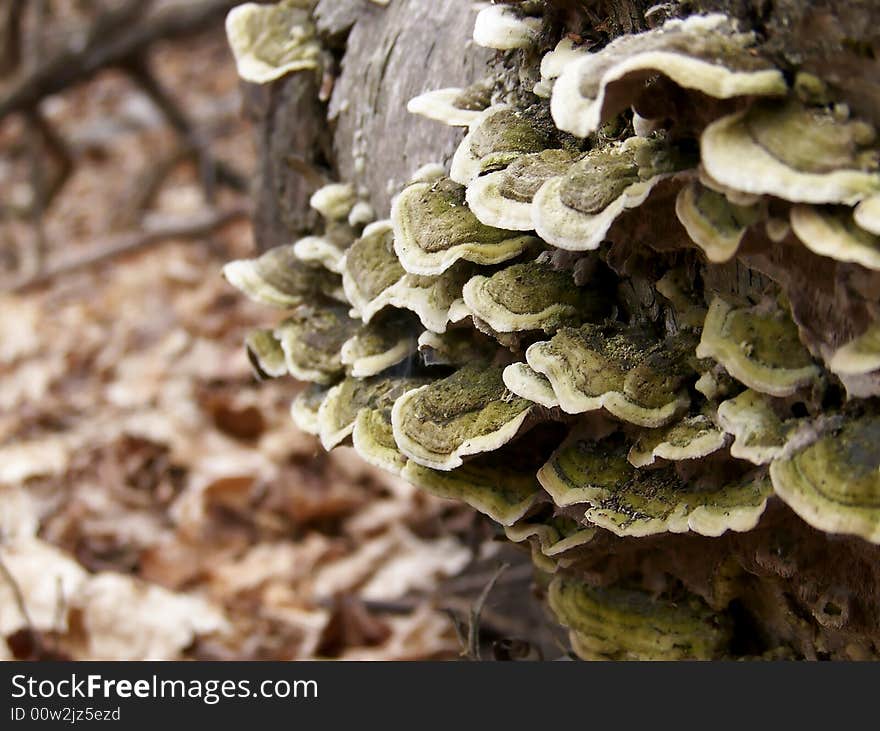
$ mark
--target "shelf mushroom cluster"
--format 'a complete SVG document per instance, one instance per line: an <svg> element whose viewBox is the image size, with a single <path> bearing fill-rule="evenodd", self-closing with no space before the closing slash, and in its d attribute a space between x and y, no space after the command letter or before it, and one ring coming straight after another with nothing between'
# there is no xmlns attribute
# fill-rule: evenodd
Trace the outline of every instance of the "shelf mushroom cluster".
<svg viewBox="0 0 880 731"><path fill-rule="evenodd" d="M449 168L420 170L394 199L388 220L374 221L352 186L337 183L317 191L311 202L324 218L324 232L225 267L226 279L255 300L288 311L276 327L251 333L246 344L257 373L268 378L288 373L311 384L291 406L297 424L320 437L326 449L349 443L365 459L436 495L463 501L500 523L509 539L529 544L538 567L556 575L549 587L550 605L571 633L574 650L583 657L721 657L730 653L730 617L695 594L654 601L643 588L594 588L566 572L603 532L631 538L686 532L712 537L755 529L772 498L783 501L813 528L880 541L880 378L846 397L846 375L869 376L880 368L880 323L874 321L844 342L809 342L791 303L796 292L755 264L798 246L839 265L880 271L880 172L874 129L834 99L821 79L800 73L792 82L755 50L755 38L723 14L693 16L620 38L596 50L566 36L551 48L537 2L488 5L477 14L474 41L524 61L543 47L538 85L514 91L490 78L464 89L427 90L408 104L411 112L467 130ZM308 20L295 32L284 28L295 9L288 3L282 16L276 6L245 6L230 14L230 37L243 77L260 82L309 66Z"/></svg>

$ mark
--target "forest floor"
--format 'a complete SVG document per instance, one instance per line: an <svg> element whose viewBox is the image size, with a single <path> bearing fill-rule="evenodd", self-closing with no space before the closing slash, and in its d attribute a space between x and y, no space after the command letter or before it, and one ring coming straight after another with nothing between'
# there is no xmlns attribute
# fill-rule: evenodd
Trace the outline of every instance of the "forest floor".
<svg viewBox="0 0 880 731"><path fill-rule="evenodd" d="M273 315L239 296L219 275L223 262L255 251L248 221L240 219L196 240L168 240L50 277L44 283L21 288L15 277L32 257L37 228L6 213L0 224L0 658L155 659L455 658L462 648L449 612L463 618L505 554L478 516L449 502L434 499L362 463L347 447L325 455L314 438L295 430L288 408L298 386L290 379L258 383L241 348L244 333ZM150 102L123 74L108 72L44 103L42 112L69 144L76 164L73 175L41 219L48 271L65 267L153 220L203 215L208 205L193 164L178 165L143 210L130 210L148 172L177 142ZM221 31L190 42L158 47L152 55L157 75L195 118L217 156L252 178L255 162L250 129L241 112L240 89ZM10 117L0 127L0 201L27 201L30 192L26 122ZM533 633L520 612L494 612L489 602L482 621L495 638ZM529 584L531 565L513 553L514 566L501 582ZM247 206L247 196L220 189L214 210Z"/></svg>

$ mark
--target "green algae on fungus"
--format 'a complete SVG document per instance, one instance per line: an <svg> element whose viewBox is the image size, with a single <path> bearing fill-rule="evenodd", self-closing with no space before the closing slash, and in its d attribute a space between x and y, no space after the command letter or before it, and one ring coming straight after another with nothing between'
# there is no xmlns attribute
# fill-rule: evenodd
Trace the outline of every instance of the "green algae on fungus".
<svg viewBox="0 0 880 731"><path fill-rule="evenodd" d="M566 150L548 149L540 152L528 154L518 157L503 169L473 178L467 185L466 200L477 219L486 225L517 231L528 231L533 229L532 202L536 193L547 180L565 173L577 159L576 155Z"/></svg>
<svg viewBox="0 0 880 731"><path fill-rule="evenodd" d="M748 389L737 396L720 404L717 413L719 422L723 429L735 437L729 453L734 457L746 460L757 465L766 464L781 455L788 439L798 424L798 419L783 420L772 407L768 397L753 390Z"/></svg>
<svg viewBox="0 0 880 731"><path fill-rule="evenodd" d="M717 296L711 304L705 322L701 340L696 352L698 358L714 358L735 378L754 390L774 396L787 396L814 381L819 376L819 370L800 341L797 328L786 311L768 301L756 306L736 308Z"/></svg>
<svg viewBox="0 0 880 731"><path fill-rule="evenodd" d="M723 448L726 443L725 433L706 415L687 416L680 421L664 427L641 431L629 451L628 460L634 467L641 467L653 464L658 458L670 461L678 461L696 459L709 455Z"/></svg>
<svg viewBox="0 0 880 731"><path fill-rule="evenodd" d="M440 334L425 330L418 338L418 349L421 355L423 363L427 366L444 365L463 366L471 363L489 363L497 353L497 344L481 333L475 330L467 328L454 328Z"/></svg>
<svg viewBox="0 0 880 731"><path fill-rule="evenodd" d="M709 125L700 137L702 162L710 176L723 184L746 193L776 196L789 201L808 203L841 203L852 205L880 191L880 174L878 170L874 129L865 122L840 119L824 107L809 108L793 100L784 102L756 104L748 109L722 118Z"/></svg>
<svg viewBox="0 0 880 731"><path fill-rule="evenodd" d="M400 262L409 273L426 276L441 274L460 259L483 265L500 263L518 255L538 241L534 238L487 226L479 222L465 203L465 188L447 179L442 179L432 183L414 183L405 188L395 199L392 206L392 218L394 234L394 248Z"/></svg>
<svg viewBox="0 0 880 731"><path fill-rule="evenodd" d="M695 594L679 601L656 598L649 592L613 587L593 587L568 577L558 576L551 582L548 594L549 604L560 623L569 628L573 649L584 660L705 660L722 658L727 652L732 638L732 624L726 616L714 612Z"/></svg>
<svg viewBox="0 0 880 731"><path fill-rule="evenodd" d="M377 374L405 359L416 352L418 347L417 339L421 329L417 317L408 311L388 310L360 327L351 337L343 343L340 353L341 360L352 377L369 377Z"/></svg>
<svg viewBox="0 0 880 731"><path fill-rule="evenodd" d="M230 10L225 21L227 39L234 56L238 73L243 80L260 84L271 82L293 72L304 70L316 70L320 67L321 47L315 35L315 29L308 12L309 2L294 3L289 1L273 4L246 3Z"/></svg>
<svg viewBox="0 0 880 731"><path fill-rule="evenodd" d="M556 247L574 251L584 251L598 248L612 224L625 210L637 207L645 201L656 184L687 165L687 161L660 139L631 137L621 143L612 143L593 149L561 175L548 179L534 196L531 207L534 229L541 238Z"/></svg>
<svg viewBox="0 0 880 731"><path fill-rule="evenodd" d="M618 433L597 441L583 438L575 433L560 446L538 473L538 480L559 507L584 503L584 522L610 531L619 536L644 536L667 532L680 533L689 531L715 537L729 530L741 532L753 529L763 513L772 490L766 477L750 475L731 479L709 474L701 479L683 480L672 465L654 469L634 468L628 459L631 442Z"/></svg>
<svg viewBox="0 0 880 731"><path fill-rule="evenodd" d="M788 92L783 74L767 61L752 53L754 34L738 32L735 21L721 14L691 16L683 20L669 20L660 27L643 33L625 35L613 41L600 51L588 54L566 65L554 85L551 100L551 111L557 127L578 137L586 137L596 131L602 123L625 109L642 92L646 78L662 74L684 89L691 89L713 97L724 99L740 96L767 95L779 96Z"/></svg>
<svg viewBox="0 0 880 731"><path fill-rule="evenodd" d="M395 253L393 244L394 236L390 219L372 223L365 228L361 237L352 244L346 252L342 267L342 282L345 294L357 313L365 322L369 322L372 316L388 304L387 291L406 274Z"/></svg>
<svg viewBox="0 0 880 731"><path fill-rule="evenodd" d="M456 322L467 315L462 298L462 287L474 274L476 266L466 261L459 261L438 276L424 276L408 274L390 288L384 296L390 306L411 310L417 315L425 328L435 333L445 333L449 322Z"/></svg>
<svg viewBox="0 0 880 731"><path fill-rule="evenodd" d="M607 491L608 487L625 482L633 472L633 468L626 458L627 442L623 434L618 432L602 439L592 439L573 432L538 471L538 480L558 507L565 507L589 502L600 499Z"/></svg>
<svg viewBox="0 0 880 731"><path fill-rule="evenodd" d="M618 418L641 426L656 427L669 423L688 407L690 399L684 386L687 379L694 373L690 364L692 352L692 337L684 333L659 341L650 329L639 327L627 327L615 322L608 322L602 325L585 324L578 328L561 328L551 340L535 343L526 350L527 365L548 379L563 411L572 414L594 411L603 408Z"/></svg>
<svg viewBox="0 0 880 731"><path fill-rule="evenodd" d="M513 525L531 510L541 497L542 493L534 474L534 468L524 468L522 461L514 452L501 450L478 456L463 463L451 470L438 470L423 466L414 461L408 461L402 472L402 477L414 485L438 497L461 501L504 526Z"/></svg>
<svg viewBox="0 0 880 731"><path fill-rule="evenodd" d="M791 227L797 238L809 249L815 253L843 262L853 262L873 270L880 270L880 236L874 235L858 226L854 220L852 210L844 207L830 208L819 208L811 206L799 205L792 208L790 214Z"/></svg>
<svg viewBox="0 0 880 731"><path fill-rule="evenodd" d="M282 347L289 372L295 379L328 385L342 375L344 368L341 358L341 349L344 342L353 335L358 323L347 315L348 308L343 305L329 302L318 306L302 304L277 326L274 332Z"/></svg>
<svg viewBox="0 0 880 731"><path fill-rule="evenodd" d="M345 298L339 276L322 268L316 269L301 261L295 251L295 245L284 245L270 249L257 258L232 261L223 266L223 274L227 281L256 302L282 308L294 307L310 301L316 296L322 294L341 301Z"/></svg>
<svg viewBox="0 0 880 731"><path fill-rule="evenodd" d="M742 206L733 204L722 194L695 182L682 188L676 199L675 211L678 219L686 229L691 240L701 248L710 262L725 262L734 256L748 227L758 221L761 216L761 209L757 206Z"/></svg>
<svg viewBox="0 0 880 731"><path fill-rule="evenodd" d="M704 536L716 537L727 531L746 532L755 528L766 508L767 502L773 492L770 480L764 475L748 475L735 480L704 487L680 478L672 466L652 470L641 470L625 483L610 491L607 496L592 503L585 513L584 518L586 522L606 529L619 536L644 536L667 532L680 533L691 531Z"/></svg>
<svg viewBox="0 0 880 731"><path fill-rule="evenodd" d="M450 470L461 465L464 456L495 450L515 437L521 430L534 405L525 399L513 397L503 384L500 367L486 367L482 365L469 365L458 370L450 376L406 393L395 402L392 414L395 440L403 453L418 464L438 470Z"/></svg>
<svg viewBox="0 0 880 731"><path fill-rule="evenodd" d="M345 292L355 311L368 324L376 314L386 307L395 307L412 311L418 316L425 328L438 333L444 332L451 317L450 309L460 300L463 284L474 274L474 265L466 261L458 261L437 276L408 275L401 265L394 250L394 235L389 221L380 221L366 227L362 236L348 250L344 261L342 281Z"/></svg>
<svg viewBox="0 0 880 731"><path fill-rule="evenodd" d="M271 329L255 329L248 333L245 340L246 351L250 362L257 377L261 379L274 378L287 375L288 371L283 349Z"/></svg>
<svg viewBox="0 0 880 731"><path fill-rule="evenodd" d="M424 384L425 380L378 376L369 378L347 378L331 388L322 402L318 411L319 434L323 447L328 451L340 444L352 434L358 414L363 410L389 409L396 399L408 390Z"/></svg>
<svg viewBox="0 0 880 731"><path fill-rule="evenodd" d="M468 132L454 153L450 168L450 179L462 185L467 185L480 174L504 167L523 155L541 152L551 145L548 136L528 116L508 105L498 104L485 109L470 126Z"/></svg>
<svg viewBox="0 0 880 731"><path fill-rule="evenodd" d="M584 320L595 320L607 314L608 304L601 289L576 286L572 271L556 269L550 262L534 261L513 265L497 272L489 277L479 275L470 279L463 288L464 302L472 313L499 333L537 330L552 333L562 326L578 324Z"/></svg>
<svg viewBox="0 0 880 731"><path fill-rule="evenodd" d="M860 417L844 416L839 427L828 430L809 444L791 449L771 464L770 473L775 491L802 519L814 527L827 532L857 535L873 543L880 543L880 419L877 415L868 414Z"/></svg>
<svg viewBox="0 0 880 731"><path fill-rule="evenodd" d="M399 450L394 439L391 417L393 402L391 395L396 401L396 395L389 393L387 398L380 400L371 408L364 408L358 412L352 432L352 443L356 453L366 462L395 475L399 475L408 460Z"/></svg>

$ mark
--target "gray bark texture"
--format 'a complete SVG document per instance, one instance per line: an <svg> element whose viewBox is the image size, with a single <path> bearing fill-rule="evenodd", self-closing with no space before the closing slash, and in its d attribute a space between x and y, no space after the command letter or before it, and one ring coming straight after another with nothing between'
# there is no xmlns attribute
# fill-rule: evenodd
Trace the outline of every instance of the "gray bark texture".
<svg viewBox="0 0 880 731"><path fill-rule="evenodd" d="M260 157L255 231L260 249L279 245L308 230L314 221L308 209L308 197L322 183L342 179L364 189L379 216L387 216L391 196L423 163L448 163L464 132L407 113L406 102L423 91L450 86L464 86L484 76L493 54L470 41L475 14L471 0L394 0L386 8L364 0L320 0L315 12L319 33L341 51L340 66L328 105L318 101L317 81L309 74L296 74L266 88L249 89L248 108L257 125Z"/></svg>

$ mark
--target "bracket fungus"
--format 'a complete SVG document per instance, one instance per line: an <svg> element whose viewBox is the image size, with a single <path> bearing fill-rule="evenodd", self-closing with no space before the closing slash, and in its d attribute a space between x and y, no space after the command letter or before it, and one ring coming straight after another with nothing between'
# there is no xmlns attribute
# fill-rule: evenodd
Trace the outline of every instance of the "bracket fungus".
<svg viewBox="0 0 880 731"><path fill-rule="evenodd" d="M668 319L672 321L671 331L690 330L701 330L705 319L707 309L693 286L689 274L681 269L671 269L653 284L656 291L669 302L671 306Z"/></svg>
<svg viewBox="0 0 880 731"><path fill-rule="evenodd" d="M572 38L565 37L558 42L552 51L545 53L540 62L540 72L541 80L533 88L533 93L544 98L550 98L552 94L552 86L555 81L569 64L588 53L588 48L584 46L578 46Z"/></svg>
<svg viewBox="0 0 880 731"><path fill-rule="evenodd" d="M708 660L723 657L728 650L732 634L732 623L728 618L711 610L695 595L680 601L656 598L647 592L615 587L593 587L569 578L557 577L550 584L548 595L549 604L559 621L570 629L573 649L584 660Z"/></svg>
<svg viewBox="0 0 880 731"><path fill-rule="evenodd" d="M357 454L366 462L395 475L400 475L407 461L406 457L401 454L394 439L390 415L392 403L382 404L380 408L363 409L358 413L352 432L352 443Z"/></svg>
<svg viewBox="0 0 880 731"><path fill-rule="evenodd" d="M645 536L668 532L675 533L693 532L704 536L717 537L727 531L746 532L756 527L773 492L769 479L764 475L747 475L736 479L710 481L715 484L702 486L695 480L683 480L671 466L660 469L637 471L630 480L618 484L605 496L592 501L584 516L588 523L604 528L619 536Z"/></svg>
<svg viewBox="0 0 880 731"><path fill-rule="evenodd" d="M333 242L322 236L306 236L296 241L293 246L293 254L302 262L309 265L320 266L335 274L342 274L343 250Z"/></svg>
<svg viewBox="0 0 880 731"><path fill-rule="evenodd" d="M645 430L639 433L628 453L627 459L634 467L642 467L653 464L657 458L672 461L698 459L718 451L726 445L725 433L707 416L701 414L684 418L680 421L664 427Z"/></svg>
<svg viewBox="0 0 880 731"><path fill-rule="evenodd" d="M843 345L834 352L828 364L830 369L835 373L843 375L862 375L880 369L880 323L875 322L867 330L857 337Z"/></svg>
<svg viewBox="0 0 880 731"><path fill-rule="evenodd" d="M826 532L855 534L875 543L880 542L880 418L872 413L857 417L844 417L840 426L832 428L807 445L793 448L789 454L778 458L771 464L770 473L775 491L795 512L811 525Z"/></svg>
<svg viewBox="0 0 880 731"><path fill-rule="evenodd" d="M523 398L511 397L502 380L500 367L484 367L469 364L448 377L408 392L395 402L392 417L395 438L401 451L418 464L438 470L449 470L462 465L463 457L497 449L520 433L534 405Z"/></svg>
<svg viewBox="0 0 880 731"><path fill-rule="evenodd" d="M491 95L491 85L478 82L466 88L446 88L425 92L411 99L407 105L407 111L452 126L468 127L478 119L481 113L490 105Z"/></svg>
<svg viewBox="0 0 880 731"><path fill-rule="evenodd" d="M771 195L794 202L813 203L842 203L852 205L880 191L877 152L872 146L876 136L872 127L864 122L841 119L826 108L810 108L794 100L761 103L713 122L702 133L700 145L703 165L710 176L724 185L746 193Z"/></svg>
<svg viewBox="0 0 880 731"><path fill-rule="evenodd" d="M640 34L624 36L597 52L586 55L566 65L554 86L551 101L551 110L557 127L578 137L586 137L596 131L602 123L624 109L647 79L660 73L685 89L698 91L715 98L724 99L738 96L783 95L788 90L782 73L771 64L749 52L755 38L752 34L739 32L734 21L720 14L669 20L660 27Z"/></svg>
<svg viewBox="0 0 880 731"><path fill-rule="evenodd" d="M487 225L515 231L529 231L534 228L532 206L534 197L542 185L551 178L564 174L577 159L573 153L559 149L548 149L540 152L522 155L502 169L473 178L467 185L466 200L477 219Z"/></svg>
<svg viewBox="0 0 880 731"><path fill-rule="evenodd" d="M418 349L425 366L443 365L448 366L462 366L472 363L490 363L497 353L497 345L487 336L475 330L467 328L451 328L442 333L435 333L426 329L418 338Z"/></svg>
<svg viewBox="0 0 880 731"><path fill-rule="evenodd" d="M374 314L388 304L387 291L407 273L399 263L393 247L393 230L390 220L381 220L366 226L361 237L354 242L346 252L342 265L342 283L346 297L360 317L367 323Z"/></svg>
<svg viewBox="0 0 880 731"><path fill-rule="evenodd" d="M796 419L783 420L773 408L769 398L748 388L737 396L720 403L717 413L718 420L723 429L734 437L730 452L733 457L743 459L758 465L769 463L783 452L787 441L798 424Z"/></svg>
<svg viewBox="0 0 880 731"><path fill-rule="evenodd" d="M356 421L362 410L370 411L388 407L407 390L421 384L418 380L378 376L369 378L347 378L329 389L319 408L317 415L319 434L323 447L327 450L333 449L352 435Z"/></svg>
<svg viewBox="0 0 880 731"><path fill-rule="evenodd" d="M353 311L368 324L378 312L388 307L406 309L416 313L426 329L439 333L445 332L449 320L456 319L450 309L461 300L462 287L473 274L474 268L468 261L457 261L437 276L425 276L407 273L399 261L394 249L394 233L389 221L380 221L366 226L361 238L355 241L347 251L342 266L342 282L345 294L353 306Z"/></svg>
<svg viewBox="0 0 880 731"><path fill-rule="evenodd" d="M856 224L864 230L876 236L880 236L880 193L864 199L855 207L853 215Z"/></svg>
<svg viewBox="0 0 880 731"><path fill-rule="evenodd" d="M601 527L619 536L644 536L667 532L680 533L689 531L708 536L718 536L728 530L743 532L754 528L764 511L772 489L765 476L749 474L741 475L715 471L689 479L683 478L672 465L650 469L635 468L628 459L631 442L619 433L598 441L583 438L575 433L560 446L538 473L539 482L559 506L584 505L583 519L586 524Z"/></svg>
<svg viewBox="0 0 880 731"><path fill-rule="evenodd" d="M425 328L436 333L444 333L450 322L456 322L466 316L461 295L463 286L474 274L474 266L461 260L438 276L423 276L407 274L396 284L388 290L386 296L388 304L400 308L408 309L417 314Z"/></svg>
<svg viewBox="0 0 880 731"><path fill-rule="evenodd" d="M559 401L549 380L543 375L536 372L526 363L514 363L506 366L502 374L504 383L510 391L521 397L547 408L555 408L559 406Z"/></svg>
<svg viewBox="0 0 880 731"><path fill-rule="evenodd" d="M561 175L547 180L533 197L532 212L534 228L540 237L554 246L564 249L578 251L597 249L612 224L625 210L638 207L645 201L656 184L686 165L685 161L661 139L630 137L622 143L613 143L593 149Z"/></svg>
<svg viewBox="0 0 880 731"><path fill-rule="evenodd" d="M592 320L599 319L607 313L607 303L600 288L579 287L574 283L573 272L554 268L550 262L533 261L504 268L489 277L478 275L471 278L463 287L463 299L472 314L484 321L494 330L501 333L540 330L550 334L565 324L579 324L583 319Z"/></svg>
<svg viewBox="0 0 880 731"><path fill-rule="evenodd" d="M563 412L574 414L593 411L603 408L621 420L642 426L657 427L668 423L688 407L691 399L683 387L686 379L693 373L688 363L687 343L690 339L686 334L660 342L648 329L637 327L627 328L612 321L602 325L586 324L578 328L562 328L551 340L534 343L526 350L526 359L531 369L547 378Z"/></svg>
<svg viewBox="0 0 880 731"><path fill-rule="evenodd" d="M522 518L540 499L541 491L532 471L519 469L516 460L510 460L510 454L493 452L468 461L451 470L438 470L423 466L412 460L407 463L401 474L406 480L438 497L462 501L502 525L511 525Z"/></svg>
<svg viewBox="0 0 880 731"><path fill-rule="evenodd" d="M743 206L732 203L724 195L695 182L682 188L676 199L675 211L678 219L685 228L692 241L702 249L710 262L723 262L733 258L748 227L759 220L761 213L757 206Z"/></svg>
<svg viewBox="0 0 880 731"><path fill-rule="evenodd" d="M793 207L790 214L791 227L795 235L807 248L816 253L839 261L854 262L872 270L880 270L880 236L871 233L856 225L852 211L847 208L820 208L812 206L799 205Z"/></svg>
<svg viewBox="0 0 880 731"><path fill-rule="evenodd" d="M341 358L341 347L353 335L358 323L347 315L348 308L337 303L321 306L301 305L277 326L273 334L280 342L290 374L300 380L324 384L331 384L344 370Z"/></svg>
<svg viewBox="0 0 880 731"><path fill-rule="evenodd" d="M349 183L332 183L324 186L315 191L310 198L310 206L329 221L339 221L346 220L357 201L356 191Z"/></svg>
<svg viewBox="0 0 880 731"><path fill-rule="evenodd" d="M418 376L409 376L389 380L390 386L384 389L373 399L368 408L361 408L357 414L351 436L353 446L357 454L368 463L394 474L400 474L409 460L398 448L394 435L391 414L394 403L402 394L411 389L427 384L429 379Z"/></svg>
<svg viewBox="0 0 880 731"><path fill-rule="evenodd" d="M432 183L413 183L397 196L392 206L392 217L394 236L394 249L400 262L407 272L424 276L441 274L460 259L483 265L500 263L518 255L537 242L535 238L484 225L474 215L465 203L465 188L448 179L442 179Z"/></svg>
<svg viewBox="0 0 880 731"><path fill-rule="evenodd" d="M340 278L333 273L322 268L316 269L301 261L295 252L295 245L285 245L270 249L257 258L231 261L223 267L223 274L227 281L256 302L280 308L295 307L312 300L316 296L322 294L341 301L345 300Z"/></svg>
<svg viewBox="0 0 880 731"><path fill-rule="evenodd" d="M376 375L405 359L417 351L420 328L416 317L406 311L390 310L387 316L380 315L358 329L351 338L344 342L340 350L340 359L348 369L351 376L361 378Z"/></svg>
<svg viewBox="0 0 880 731"><path fill-rule="evenodd" d="M287 374L288 370L283 348L271 329L255 329L248 333L245 340L246 352L253 368L259 378L276 378Z"/></svg>
<svg viewBox="0 0 880 731"><path fill-rule="evenodd" d="M528 541L536 541L538 549L543 556L551 559L590 542L596 536L597 532L594 528L585 527L574 520L563 515L539 516L528 517L504 528L505 535L510 540L517 543Z"/></svg>
<svg viewBox="0 0 880 731"><path fill-rule="evenodd" d="M514 8L508 5L491 5L480 10L477 15L474 27L473 38L478 45L497 50L512 50L526 47L533 43L541 26L541 20L518 13Z"/></svg>
<svg viewBox="0 0 880 731"><path fill-rule="evenodd" d="M238 74L244 80L260 84L268 83L295 71L319 69L321 64L321 47L315 35L315 29L309 14L310 1L300 2L286 0L275 4L246 3L231 9L226 18L227 40L235 58Z"/></svg>
<svg viewBox="0 0 880 731"><path fill-rule="evenodd" d="M318 413L321 405L329 390L328 386L315 383L311 383L294 398L291 404L291 417L295 425L304 432L316 436L320 435L320 428L318 418Z"/></svg>
<svg viewBox="0 0 880 731"><path fill-rule="evenodd" d="M481 173L506 166L522 155L542 152L548 145L549 139L546 133L525 114L505 104L488 107L470 124L469 130L457 148L451 163L450 178L462 185L467 185Z"/></svg>
<svg viewBox="0 0 880 731"><path fill-rule="evenodd" d="M814 381L819 374L819 368L813 363L809 353L800 341L797 328L785 311L766 302L756 306L736 308L720 297L716 297L711 304L706 319L701 340L696 352L698 358L712 358L724 366L732 376L754 390L774 396L787 396Z"/></svg>

